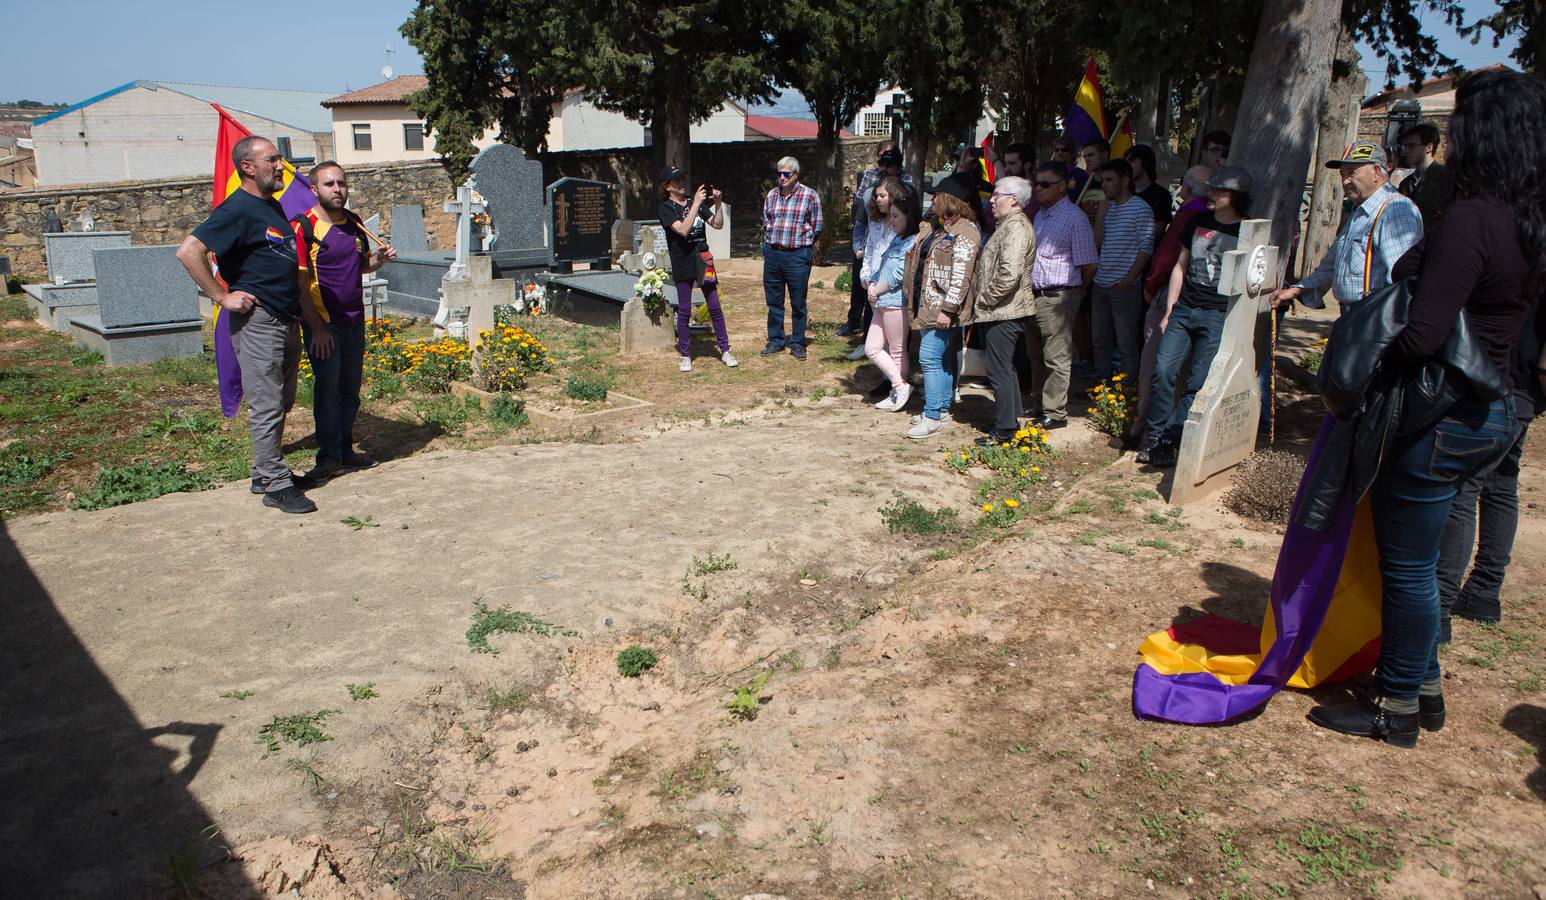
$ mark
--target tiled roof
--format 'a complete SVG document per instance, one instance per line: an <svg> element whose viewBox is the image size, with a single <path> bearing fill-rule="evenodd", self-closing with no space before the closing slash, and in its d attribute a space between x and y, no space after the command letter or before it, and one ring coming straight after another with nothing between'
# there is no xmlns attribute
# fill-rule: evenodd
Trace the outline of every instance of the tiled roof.
<svg viewBox="0 0 1546 900"><path fill-rule="evenodd" d="M747 131L754 131L775 139L814 139L817 135L817 122L810 120L768 116L748 115L746 119ZM845 129L840 131L840 136L851 136L850 132Z"/></svg>
<svg viewBox="0 0 1546 900"><path fill-rule="evenodd" d="M402 75L386 81L324 100L320 105L330 108L341 105L381 103L403 103L408 94L424 89L427 85L427 77L422 75Z"/></svg>

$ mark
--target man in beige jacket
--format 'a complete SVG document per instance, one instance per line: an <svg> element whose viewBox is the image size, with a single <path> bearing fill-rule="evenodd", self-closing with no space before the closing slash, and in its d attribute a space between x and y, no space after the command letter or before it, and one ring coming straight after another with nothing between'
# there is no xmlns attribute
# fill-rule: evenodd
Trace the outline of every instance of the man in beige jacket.
<svg viewBox="0 0 1546 900"><path fill-rule="evenodd" d="M996 414L992 430L975 443L984 446L1011 441L1019 426L1021 403L1018 375L1014 366L1015 351L1023 339L1027 321L1034 311L1032 272L1037 242L1031 222L1023 211L1032 194L1030 182L1018 177L1003 177L995 184L990 203L998 226L980 253L976 269L976 291L962 322L978 324L982 331L988 377L995 394Z"/></svg>

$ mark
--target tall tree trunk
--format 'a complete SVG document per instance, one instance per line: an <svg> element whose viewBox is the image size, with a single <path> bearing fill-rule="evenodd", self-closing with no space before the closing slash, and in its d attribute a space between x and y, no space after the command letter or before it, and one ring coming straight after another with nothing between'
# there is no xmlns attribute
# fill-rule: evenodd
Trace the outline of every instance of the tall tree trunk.
<svg viewBox="0 0 1546 900"><path fill-rule="evenodd" d="M1331 77L1331 65L1341 28L1341 0L1266 0L1255 41L1236 120L1250 125L1234 135L1229 162L1247 168L1255 182L1250 217L1272 220L1272 241L1286 254L1298 215L1305 176L1310 163L1316 126Z"/></svg>
<svg viewBox="0 0 1546 900"><path fill-rule="evenodd" d="M667 95L658 106L652 122L652 135L656 170L666 165L675 165L693 175L691 167L690 133L691 119L685 98L677 98ZM687 187L690 192L703 180L695 177L693 183Z"/></svg>
<svg viewBox="0 0 1546 900"><path fill-rule="evenodd" d="M815 147L816 157L811 163L811 177L807 180L822 195L824 202L835 201L838 197L843 180L839 177L838 131L837 112L834 101L824 98L812 104L817 123L816 143Z"/></svg>
<svg viewBox="0 0 1546 900"><path fill-rule="evenodd" d="M1358 106L1367 88L1367 79L1359 68L1360 58L1354 36L1344 27L1339 36L1332 78L1319 118L1317 144L1312 163L1315 168L1314 184L1308 218L1302 241L1298 272L1302 274L1316 266L1331 245L1340 226L1342 194L1338 172L1324 167L1321 163L1339 154L1356 136Z"/></svg>

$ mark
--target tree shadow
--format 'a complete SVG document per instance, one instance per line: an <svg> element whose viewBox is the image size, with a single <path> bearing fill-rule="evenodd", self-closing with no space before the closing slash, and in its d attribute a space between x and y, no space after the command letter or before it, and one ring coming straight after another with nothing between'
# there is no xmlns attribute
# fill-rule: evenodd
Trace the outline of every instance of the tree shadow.
<svg viewBox="0 0 1546 900"><path fill-rule="evenodd" d="M1546 800L1546 708L1530 704L1520 704L1508 711L1500 723L1505 729L1534 746L1537 752L1537 768L1525 778L1525 782L1539 799Z"/></svg>
<svg viewBox="0 0 1546 900"><path fill-rule="evenodd" d="M0 617L7 623L6 664L0 667L0 720L6 724L0 740L0 844L7 848L0 866L0 881L12 896L151 896L164 890L170 854L192 853L200 865L227 856L228 849L213 830L211 816L191 794L187 786L206 763L222 726L214 723L173 722L145 729L81 642L0 521ZM181 751L168 746L167 737L180 738Z"/></svg>

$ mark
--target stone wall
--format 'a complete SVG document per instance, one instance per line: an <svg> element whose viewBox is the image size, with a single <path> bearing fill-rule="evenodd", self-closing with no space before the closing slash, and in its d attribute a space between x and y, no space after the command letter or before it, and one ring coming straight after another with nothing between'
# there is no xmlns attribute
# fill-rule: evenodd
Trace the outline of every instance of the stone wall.
<svg viewBox="0 0 1546 900"><path fill-rule="evenodd" d="M83 211L90 210L99 230L130 231L134 245L176 244L209 214L213 184L208 176L6 192L0 195L0 254L9 255L15 273L42 276L47 273L42 237L45 213L52 209L67 228ZM455 235L450 216L441 211L441 206L454 192L445 171L436 160L401 164L349 167L352 206L366 216L380 211L385 231L389 231L392 204L423 204L425 220L432 246L449 246Z"/></svg>

